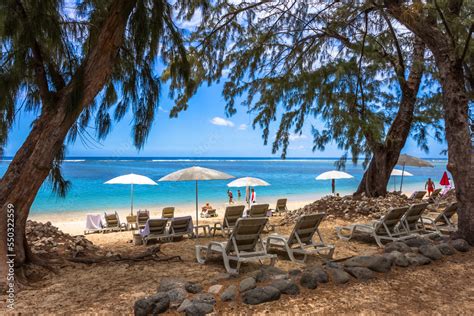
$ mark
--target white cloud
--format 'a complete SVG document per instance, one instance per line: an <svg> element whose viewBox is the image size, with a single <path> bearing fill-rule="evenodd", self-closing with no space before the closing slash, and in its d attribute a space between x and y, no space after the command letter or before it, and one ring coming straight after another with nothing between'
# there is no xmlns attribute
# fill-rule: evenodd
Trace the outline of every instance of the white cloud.
<svg viewBox="0 0 474 316"><path fill-rule="evenodd" d="M240 130L246 130L248 126L245 124L240 124L238 128Z"/></svg>
<svg viewBox="0 0 474 316"><path fill-rule="evenodd" d="M303 134L299 135L300 134L292 134L289 136L289 140L291 141L295 141L300 140L307 139L307 136Z"/></svg>
<svg viewBox="0 0 474 316"><path fill-rule="evenodd" d="M289 146L288 149L293 150L302 150L306 148L302 145L298 145L300 146Z"/></svg>
<svg viewBox="0 0 474 316"><path fill-rule="evenodd" d="M159 105L158 110L164 113L168 113L170 112L161 106L160 107Z"/></svg>
<svg viewBox="0 0 474 316"><path fill-rule="evenodd" d="M211 124L221 126L234 127L234 123L229 120L219 117L215 117L210 120Z"/></svg>

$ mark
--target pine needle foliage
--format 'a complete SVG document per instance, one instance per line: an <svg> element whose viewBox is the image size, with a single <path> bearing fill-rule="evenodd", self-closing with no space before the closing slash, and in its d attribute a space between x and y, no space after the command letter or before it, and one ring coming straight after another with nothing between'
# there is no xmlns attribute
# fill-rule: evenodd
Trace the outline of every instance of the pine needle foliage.
<svg viewBox="0 0 474 316"><path fill-rule="evenodd" d="M383 143L388 130L398 110L403 86L407 84L409 70L413 66L414 36L369 1L298 1L294 0L266 1L222 1L215 2L191 37L193 67L196 82L208 83L224 81L223 95L226 101L226 111L229 116L236 112L238 103L253 114L253 127L262 127L264 144L271 141L273 154L281 150L282 157L286 156L292 133L301 134L305 123L312 124L318 119L325 123L324 128L313 126L314 150L324 150L327 144L334 143L345 152L340 163L342 167L349 153L355 163L359 157L365 157L365 163L370 159L374 144ZM430 57L428 53L424 84L418 96L413 134L421 147L426 149L428 134L425 129L429 125L434 126L436 139L442 137L438 121L440 113L439 97L432 97L440 92L428 87L437 79L430 72ZM277 124L276 133L272 132L272 124ZM179 101L174 112L181 110Z"/></svg>
<svg viewBox="0 0 474 316"><path fill-rule="evenodd" d="M178 14L183 19L194 14L196 9L205 10L207 5L205 1L199 0L168 1L164 0L123 0L127 5L133 7L127 19L123 43L115 57L113 70L106 83L93 98L93 102L84 106L80 103L88 92L83 89L84 83L81 78L86 60L96 45L101 28L115 2L111 0L79 0L75 1L57 0L3 0L0 5L0 156L7 142L10 129L22 111L31 111L39 116L46 109L55 109L63 89L73 89L67 110L70 115L78 118L70 129L66 141L68 143L92 137L100 141L107 136L115 123L123 119L128 110L133 114L131 132L134 144L138 149L142 148L150 131L160 99L161 78L160 65L168 66L167 78L176 83L171 88L178 95L194 94L195 88L190 74L191 70L183 39L183 31L175 25ZM68 182L61 177L60 166L65 149L64 147L51 164L50 178L53 182L53 189L61 195L66 193Z"/></svg>

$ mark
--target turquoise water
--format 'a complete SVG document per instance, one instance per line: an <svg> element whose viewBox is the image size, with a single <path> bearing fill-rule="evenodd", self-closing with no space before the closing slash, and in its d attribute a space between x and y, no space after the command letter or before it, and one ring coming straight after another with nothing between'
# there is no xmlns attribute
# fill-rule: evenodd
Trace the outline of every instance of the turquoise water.
<svg viewBox="0 0 474 316"><path fill-rule="evenodd" d="M66 198L56 197L51 191L51 186L47 182L41 189L31 209L31 213L36 214L52 212L77 211L96 211L128 208L130 204L130 185L108 185L103 183L116 176L132 173L144 175L156 181L163 176L176 170L197 165L226 172L237 177L249 176L261 178L269 182L272 186L256 188L258 202L264 202L265 198L287 197L291 199L299 196L316 197L329 194L331 189L330 181L316 181L314 177L323 172L335 169L334 165L335 159L289 159L285 160L253 158L125 158L69 158L63 164L63 176L71 182L71 188ZM135 186L135 209L155 206L192 204L195 200L195 182L160 182L158 186ZM438 184L445 169L447 161L442 159L428 159L434 164L435 168L419 168L409 167L405 169L415 175L404 179L404 187L408 190L422 189L427 178L432 177ZM226 201L227 183L232 180L200 181L199 186L199 201L209 201L219 203ZM342 194L353 193L363 173L362 165L355 166L348 164L345 171L353 175L353 179L336 181L336 190ZM4 175L10 161L6 159L0 162L0 174ZM388 186L389 190L393 190L393 179ZM237 195L237 188L232 188L235 198ZM397 176L397 190L400 180ZM245 195L245 189L241 189L242 194Z"/></svg>

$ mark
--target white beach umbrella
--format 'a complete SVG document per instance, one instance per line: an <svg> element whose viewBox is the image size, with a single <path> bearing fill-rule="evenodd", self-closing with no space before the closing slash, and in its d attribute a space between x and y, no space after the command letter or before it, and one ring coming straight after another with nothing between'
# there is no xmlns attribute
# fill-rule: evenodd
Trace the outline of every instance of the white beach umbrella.
<svg viewBox="0 0 474 316"><path fill-rule="evenodd" d="M133 215L133 191L134 185L157 185L157 183L151 179L145 176L135 174L131 174L125 175L114 178L104 183L107 184L130 184L131 186L131 215Z"/></svg>
<svg viewBox="0 0 474 316"><path fill-rule="evenodd" d="M271 185L267 182L259 178L249 177L243 177L234 180L226 185L229 187L246 187L246 192L248 192L249 188L249 187L262 186L267 186ZM250 200L249 198L248 200L246 196L247 203L250 204Z"/></svg>
<svg viewBox="0 0 474 316"><path fill-rule="evenodd" d="M335 191L335 180L338 179L348 179L353 178L353 176L345 172L334 170L330 171L328 171L323 173L319 175L314 179L319 180L332 180L332 192L334 195Z"/></svg>
<svg viewBox="0 0 474 316"><path fill-rule="evenodd" d="M404 154L401 154L398 159L397 164L402 166L402 175L400 186L400 193L402 190L403 179L405 172L405 166L424 167L433 167L435 166L431 163L425 160L412 156Z"/></svg>
<svg viewBox="0 0 474 316"><path fill-rule="evenodd" d="M195 166L188 168L182 169L169 174L163 177L158 180L159 182L166 181L195 181L196 189L195 188L196 196L196 225L198 225L198 180L225 180L230 179L235 177L231 175L212 169Z"/></svg>
<svg viewBox="0 0 474 316"><path fill-rule="evenodd" d="M394 187L394 191L396 191L396 182L395 177L398 176L413 176L413 174L409 172L403 170L397 169L393 169L391 173L392 178L393 176Z"/></svg>

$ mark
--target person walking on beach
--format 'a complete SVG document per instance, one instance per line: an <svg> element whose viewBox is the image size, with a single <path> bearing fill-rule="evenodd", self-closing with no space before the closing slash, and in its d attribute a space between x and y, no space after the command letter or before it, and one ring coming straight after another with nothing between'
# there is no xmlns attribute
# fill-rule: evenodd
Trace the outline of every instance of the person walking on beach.
<svg viewBox="0 0 474 316"><path fill-rule="evenodd" d="M251 190L251 193L250 200L251 204L257 203L256 202L256 193L253 187Z"/></svg>
<svg viewBox="0 0 474 316"><path fill-rule="evenodd" d="M229 203L232 204L233 202L233 194L231 190L228 190L227 192L229 200Z"/></svg>
<svg viewBox="0 0 474 316"><path fill-rule="evenodd" d="M428 178L427 182L425 184L425 190L426 188L428 192L428 196L432 196L431 195L433 192L435 188L435 184L434 183L431 179L432 178Z"/></svg>

